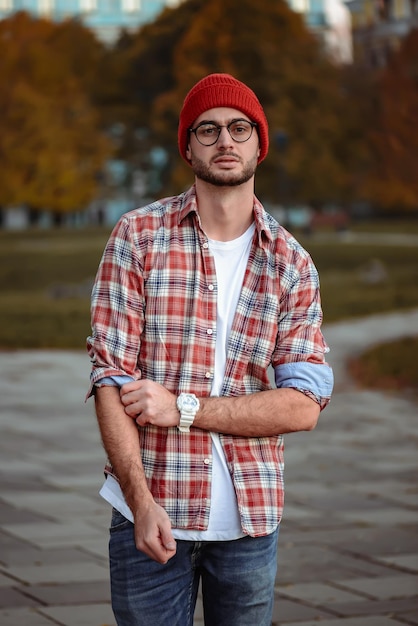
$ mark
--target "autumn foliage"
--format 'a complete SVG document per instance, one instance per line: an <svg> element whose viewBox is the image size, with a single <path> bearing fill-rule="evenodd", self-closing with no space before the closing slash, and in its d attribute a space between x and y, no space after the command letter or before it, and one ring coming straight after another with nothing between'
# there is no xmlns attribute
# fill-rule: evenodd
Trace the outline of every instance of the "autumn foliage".
<svg viewBox="0 0 418 626"><path fill-rule="evenodd" d="M91 200L96 191L96 180L106 158L110 153L108 143L99 130L99 115L92 101L89 81L99 57L99 47L94 37L78 24L70 22L56 25L46 20L33 19L24 13L20 13L0 23L0 157L0 206L24 204L33 210L42 208L58 214L80 210Z"/></svg>
<svg viewBox="0 0 418 626"><path fill-rule="evenodd" d="M398 52L393 55L387 66L378 78L377 89L378 96L375 101L373 109L374 116L373 123L368 130L368 138L374 159L369 176L365 184L365 191L379 207L394 211L398 206L406 210L418 212L418 42L418 29L410 33L402 43Z"/></svg>
<svg viewBox="0 0 418 626"><path fill-rule="evenodd" d="M308 31L301 18L281 0L187 0L175 8L168 8L154 21L133 34L123 33L113 48L104 48L90 31L74 20L56 24L20 13L0 22L0 207L21 204L60 213L82 210L97 193L99 174L110 155L125 160L134 171L152 169L150 154L154 147L164 148L168 158L154 193L176 193L191 182L191 171L178 155L176 141L178 114L185 95L194 82L209 72L229 72L253 87L265 108L270 127L271 148L257 175L257 193L262 200L274 203L337 203L348 207L353 200L366 200L380 210L418 212L418 135L415 115L418 108L418 31L412 32L384 70L366 72L354 66L338 66L327 56L319 40ZM117 128L117 141L111 130Z"/></svg>

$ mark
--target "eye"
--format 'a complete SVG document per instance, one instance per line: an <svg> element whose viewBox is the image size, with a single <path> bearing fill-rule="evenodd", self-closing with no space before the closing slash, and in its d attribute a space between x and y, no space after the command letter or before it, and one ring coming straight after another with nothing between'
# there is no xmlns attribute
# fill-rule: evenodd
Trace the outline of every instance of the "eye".
<svg viewBox="0 0 418 626"><path fill-rule="evenodd" d="M197 131L200 136L203 137L207 137L209 138L216 135L218 132L218 127L212 124L206 124L201 126L200 126Z"/></svg>
<svg viewBox="0 0 418 626"><path fill-rule="evenodd" d="M240 121L233 122L230 126L230 131L234 136L247 135L251 127L249 123L248 123L243 120L238 120Z"/></svg>

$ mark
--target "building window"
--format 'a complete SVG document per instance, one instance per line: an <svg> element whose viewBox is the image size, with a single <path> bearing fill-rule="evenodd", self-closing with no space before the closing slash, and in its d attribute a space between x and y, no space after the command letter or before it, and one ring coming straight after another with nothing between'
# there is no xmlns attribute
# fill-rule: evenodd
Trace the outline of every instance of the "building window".
<svg viewBox="0 0 418 626"><path fill-rule="evenodd" d="M94 12L97 8L97 0L80 0L80 8L81 12L85 13L89 13Z"/></svg>
<svg viewBox="0 0 418 626"><path fill-rule="evenodd" d="M122 0L122 8L123 12L130 13L134 13L140 11L141 7L141 0Z"/></svg>
<svg viewBox="0 0 418 626"><path fill-rule="evenodd" d="M0 9L1 11L5 11L12 10L12 0L0 0Z"/></svg>
<svg viewBox="0 0 418 626"><path fill-rule="evenodd" d="M405 15L405 11L406 7L404 3L404 0L394 0L393 13L393 17L396 19L400 19L404 17Z"/></svg>
<svg viewBox="0 0 418 626"><path fill-rule="evenodd" d="M50 15L52 12L54 8L54 0L38 0L38 10L41 15Z"/></svg>
<svg viewBox="0 0 418 626"><path fill-rule="evenodd" d="M291 0L290 4L292 9L296 12L303 13L307 13L310 9L310 0Z"/></svg>

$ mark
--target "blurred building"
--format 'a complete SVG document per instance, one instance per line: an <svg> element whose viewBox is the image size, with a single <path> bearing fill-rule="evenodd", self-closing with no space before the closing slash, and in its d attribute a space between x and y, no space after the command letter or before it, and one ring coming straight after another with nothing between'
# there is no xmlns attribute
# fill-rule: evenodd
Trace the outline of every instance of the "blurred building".
<svg viewBox="0 0 418 626"><path fill-rule="evenodd" d="M0 19L6 18L11 14L18 11L25 11L34 15L48 18L54 21L61 21L65 19L77 17L81 19L84 24L95 32L100 40L111 45L115 41L122 29L129 31L135 30L143 24L154 20L165 6L175 6L182 0L0 0Z"/></svg>
<svg viewBox="0 0 418 626"><path fill-rule="evenodd" d="M328 53L336 62L341 63L351 62L352 58L351 29L350 11L347 8L343 0L287 0L291 9L298 13L302 14L306 25L323 43Z"/></svg>
<svg viewBox="0 0 418 626"><path fill-rule="evenodd" d="M418 0L345 0L351 14L354 60L372 68L384 66L391 52L397 48L401 40L413 29L418 27Z"/></svg>
<svg viewBox="0 0 418 626"><path fill-rule="evenodd" d="M184 0L0 0L0 19L6 18L12 13L19 11L26 11L34 15L46 17L54 21L61 21L65 19L77 17L88 27L92 29L103 42L112 44L117 38L122 28L132 32L145 23L153 21L165 6L176 6ZM351 46L350 29L347 25L349 13L344 4L343 0L287 0L289 5L294 11L302 14L305 22L309 29L319 36L332 56L338 61L346 62L351 60Z"/></svg>

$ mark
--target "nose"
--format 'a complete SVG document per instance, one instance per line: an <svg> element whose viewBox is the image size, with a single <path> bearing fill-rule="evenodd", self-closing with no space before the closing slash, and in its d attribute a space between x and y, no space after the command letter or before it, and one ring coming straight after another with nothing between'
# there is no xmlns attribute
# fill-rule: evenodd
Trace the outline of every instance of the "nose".
<svg viewBox="0 0 418 626"><path fill-rule="evenodd" d="M231 146L233 142L229 132L226 126L222 126L220 130L220 132L217 143L219 148L220 147L224 147Z"/></svg>

